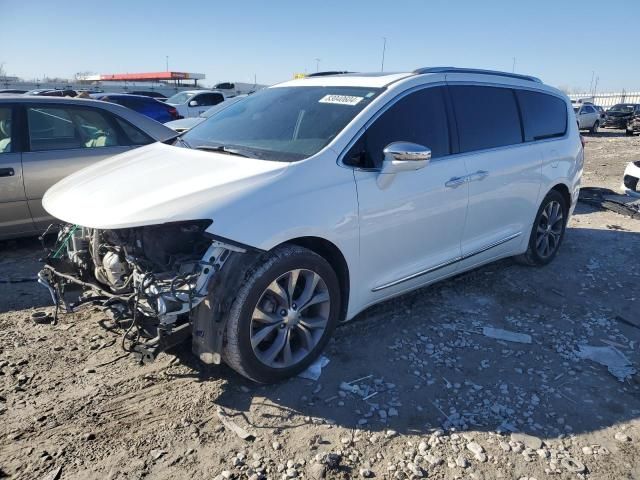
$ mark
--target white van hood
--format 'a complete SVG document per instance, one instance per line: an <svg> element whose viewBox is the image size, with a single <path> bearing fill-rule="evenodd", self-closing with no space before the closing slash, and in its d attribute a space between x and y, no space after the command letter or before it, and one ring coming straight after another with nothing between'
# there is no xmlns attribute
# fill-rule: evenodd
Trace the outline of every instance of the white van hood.
<svg viewBox="0 0 640 480"><path fill-rule="evenodd" d="M57 183L46 192L42 200L44 208L52 215L66 222L99 229L109 229L133 227L185 220L212 219L215 211L239 197L253 191L285 171L289 163L250 159L224 154L176 147L156 143L115 156L74 173Z"/></svg>

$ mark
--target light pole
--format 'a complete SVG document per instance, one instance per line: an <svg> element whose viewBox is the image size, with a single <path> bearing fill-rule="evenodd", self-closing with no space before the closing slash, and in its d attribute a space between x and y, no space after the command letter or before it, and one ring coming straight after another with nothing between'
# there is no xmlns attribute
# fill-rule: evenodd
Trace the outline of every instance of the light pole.
<svg viewBox="0 0 640 480"><path fill-rule="evenodd" d="M512 73L514 73L515 72L516 58L517 57L513 57L512 69Z"/></svg>
<svg viewBox="0 0 640 480"><path fill-rule="evenodd" d="M386 37L383 37L383 44L382 55L381 68L381 72L385 71L384 70L384 65L386 46Z"/></svg>
<svg viewBox="0 0 640 480"><path fill-rule="evenodd" d="M315 58L316 64L316 73L319 72L319 64L321 60L320 58Z"/></svg>

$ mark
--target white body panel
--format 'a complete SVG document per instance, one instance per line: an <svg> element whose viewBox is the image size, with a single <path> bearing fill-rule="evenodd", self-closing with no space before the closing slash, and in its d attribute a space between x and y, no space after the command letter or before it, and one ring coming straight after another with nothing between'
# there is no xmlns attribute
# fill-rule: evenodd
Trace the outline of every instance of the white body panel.
<svg viewBox="0 0 640 480"><path fill-rule="evenodd" d="M167 101L166 103L171 105L176 108L178 114L185 118L197 117L204 113L215 104L207 101L202 101L207 94L215 94L220 95L225 99L225 93L218 90L191 90L189 91L183 91L179 93L194 94L185 103L178 104ZM195 101L195 106L190 104Z"/></svg>
<svg viewBox="0 0 640 480"><path fill-rule="evenodd" d="M576 204L582 165L582 149L568 98L568 128L565 137L433 159L424 169L398 173L385 189L377 183L379 172L359 170L342 165L338 159L369 119L401 93L415 87L449 81L449 74L397 74L371 77L346 76L309 78L280 85L285 86L328 85L386 86L386 90L371 102L343 131L313 157L292 163L256 160L157 144L120 155L70 176L49 190L42 201L51 214L68 222L96 228L118 228L148 225L180 220L213 219L209 233L264 250L299 237L320 237L336 245L348 264L350 283L347 318L351 318L369 305L486 262L525 251L534 218L543 196L553 187L563 183L571 193L572 207ZM474 74L454 74L451 80L521 87L562 95L555 89L526 80ZM469 175L487 170L488 176L450 189L444 184L453 177Z"/></svg>

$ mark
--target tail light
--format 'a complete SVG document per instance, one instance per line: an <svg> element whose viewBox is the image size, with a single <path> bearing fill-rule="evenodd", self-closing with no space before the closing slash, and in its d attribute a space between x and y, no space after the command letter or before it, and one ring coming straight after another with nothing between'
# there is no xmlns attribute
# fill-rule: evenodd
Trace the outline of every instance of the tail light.
<svg viewBox="0 0 640 480"><path fill-rule="evenodd" d="M175 120L182 118L178 113L177 109L174 107L169 107L168 111L172 118Z"/></svg>
<svg viewBox="0 0 640 480"><path fill-rule="evenodd" d="M587 142L585 137L582 135L580 135L580 140L583 148L584 148Z"/></svg>

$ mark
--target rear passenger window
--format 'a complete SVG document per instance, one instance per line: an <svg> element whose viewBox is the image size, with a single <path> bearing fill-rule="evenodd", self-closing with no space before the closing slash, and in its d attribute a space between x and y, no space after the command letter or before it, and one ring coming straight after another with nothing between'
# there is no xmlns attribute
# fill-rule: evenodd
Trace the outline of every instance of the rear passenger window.
<svg viewBox="0 0 640 480"><path fill-rule="evenodd" d="M460 147L461 152L473 151L517 144L522 142L522 134L518 110L513 90L506 88L475 86L451 86L450 90L457 122Z"/></svg>
<svg viewBox="0 0 640 480"><path fill-rule="evenodd" d="M144 145L149 144L154 142L154 140L143 132L117 117L114 117L118 124L130 141L130 145Z"/></svg>
<svg viewBox="0 0 640 480"><path fill-rule="evenodd" d="M424 89L408 95L397 102L393 105L371 124L345 157L345 164L366 168L380 168L384 159L383 151L386 146L394 142L410 142L422 145L431 149L433 159L450 154L449 134L446 110L442 87L434 87Z"/></svg>
<svg viewBox="0 0 640 480"><path fill-rule="evenodd" d="M556 137L560 137L565 134L567 126L567 106L565 102L557 97L543 93L523 90L517 90L516 93L520 105L524 128L525 137L525 141L533 141Z"/></svg>

